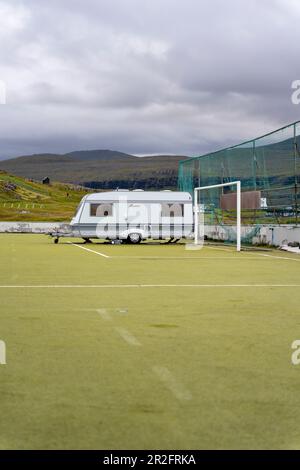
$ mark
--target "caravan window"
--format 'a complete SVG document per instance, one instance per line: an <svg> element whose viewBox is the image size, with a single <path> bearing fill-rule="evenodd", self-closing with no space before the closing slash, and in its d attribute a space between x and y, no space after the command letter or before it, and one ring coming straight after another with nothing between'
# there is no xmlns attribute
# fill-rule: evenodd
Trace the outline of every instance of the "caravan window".
<svg viewBox="0 0 300 470"><path fill-rule="evenodd" d="M175 203L174 204L170 203L163 203L161 206L161 216L164 217L172 217L170 218L179 217L183 217L184 213L184 206L183 204Z"/></svg>
<svg viewBox="0 0 300 470"><path fill-rule="evenodd" d="M93 217L101 217L112 216L113 212L113 204L111 203L100 203L98 204L90 204L90 216Z"/></svg>

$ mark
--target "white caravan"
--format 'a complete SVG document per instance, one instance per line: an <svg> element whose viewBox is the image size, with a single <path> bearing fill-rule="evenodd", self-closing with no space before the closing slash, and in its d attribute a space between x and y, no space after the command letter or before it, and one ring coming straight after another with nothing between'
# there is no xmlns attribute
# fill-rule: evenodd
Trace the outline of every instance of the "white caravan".
<svg viewBox="0 0 300 470"><path fill-rule="evenodd" d="M135 244L148 238L157 239L167 239L174 241L183 238L193 238L193 207L191 194L187 192L164 191L122 190L96 193L86 195L80 202L75 215L70 224L71 230L68 234L53 233L52 236L56 237L56 243L60 236L67 236L80 237L88 241L94 238L113 240L125 240Z"/></svg>

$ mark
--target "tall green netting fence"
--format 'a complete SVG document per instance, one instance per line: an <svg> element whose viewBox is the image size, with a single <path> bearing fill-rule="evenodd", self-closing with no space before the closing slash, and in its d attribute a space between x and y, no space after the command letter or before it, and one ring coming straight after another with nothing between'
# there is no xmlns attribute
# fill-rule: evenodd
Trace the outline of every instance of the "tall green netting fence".
<svg viewBox="0 0 300 470"><path fill-rule="evenodd" d="M240 180L242 191L260 191L261 201L260 208L242 211L242 224L248 225L300 223L300 120L285 127L263 136L244 143L201 156L191 158L179 163L178 183L180 191L187 191L192 194L195 186L206 186ZM207 223L220 223L225 225L230 216L220 209L220 192L212 190L207 192L204 201L208 214ZM258 229L254 227L253 233Z"/></svg>

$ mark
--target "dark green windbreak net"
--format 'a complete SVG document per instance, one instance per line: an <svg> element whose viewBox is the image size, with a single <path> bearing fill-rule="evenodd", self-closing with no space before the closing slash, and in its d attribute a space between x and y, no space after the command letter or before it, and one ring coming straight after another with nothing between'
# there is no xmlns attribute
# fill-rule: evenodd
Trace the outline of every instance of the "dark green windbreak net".
<svg viewBox="0 0 300 470"><path fill-rule="evenodd" d="M242 210L242 223L246 225L298 223L300 214L300 189L298 185L300 181L300 121L263 136L244 143L202 156L192 158L179 163L178 185L181 191L187 191L193 194L194 187L211 185L240 180L242 191L260 191L261 201L260 208L250 210L246 209ZM204 191L203 201L207 214L206 221L211 224L226 224L226 221L230 223L230 215L220 209L220 189L216 190ZM233 185L232 192L236 190Z"/></svg>

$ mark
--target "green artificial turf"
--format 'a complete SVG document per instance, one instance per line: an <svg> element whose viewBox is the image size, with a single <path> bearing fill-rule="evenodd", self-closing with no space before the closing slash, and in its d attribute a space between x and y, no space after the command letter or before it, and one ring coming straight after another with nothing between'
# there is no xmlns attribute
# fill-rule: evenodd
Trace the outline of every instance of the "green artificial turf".
<svg viewBox="0 0 300 470"><path fill-rule="evenodd" d="M1 273L0 287L0 339L6 342L8 364L0 366L0 398L1 402L0 449L88 449L97 448L145 449L163 448L167 449L300 448L300 410L299 405L300 367L291 364L291 343L300 337L299 287L267 287L273 284L289 285L300 284L300 257L280 252L236 252L232 249L208 247L198 251L187 251L184 246L148 244L138 246L94 244L79 245L111 257L107 258L71 245L64 239L57 246L45 235L2 234L0 238ZM235 287L218 287L225 284L239 285ZM181 287L188 284L203 285L196 287Z"/></svg>

